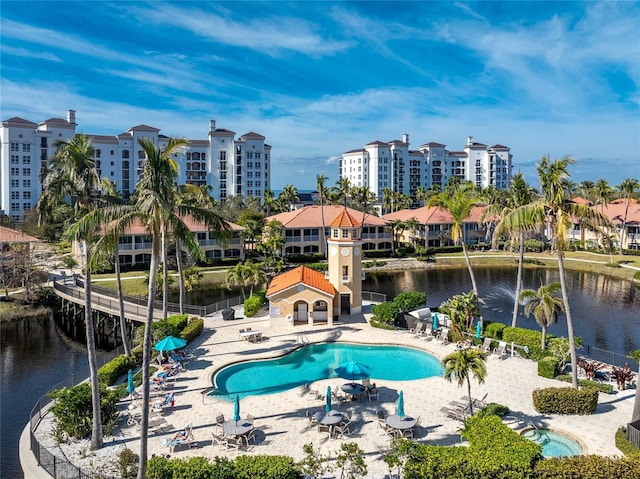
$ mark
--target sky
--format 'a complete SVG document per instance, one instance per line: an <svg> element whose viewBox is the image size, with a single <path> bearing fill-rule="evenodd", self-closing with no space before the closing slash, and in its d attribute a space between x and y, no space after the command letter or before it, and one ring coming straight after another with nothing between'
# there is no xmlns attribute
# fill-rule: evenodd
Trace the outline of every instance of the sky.
<svg viewBox="0 0 640 479"><path fill-rule="evenodd" d="M206 140L210 122L241 135L251 131L263 134L271 147L272 190L293 183L299 190L314 189L318 173L326 176L329 187L338 180L340 154L375 141L392 141L408 133L411 150L431 141L445 144L450 151L462 151L468 136L489 146L501 144L511 148L514 173L521 171L532 186L538 186L535 166L545 154L555 159L571 154L577 161L570 169L572 181L605 179L615 186L625 178L640 178L640 2L580 2L314 1L222 1L54 1L2 0L0 31L0 119L18 116L36 123L75 110L79 133L115 135L141 123L159 128L164 135Z"/></svg>

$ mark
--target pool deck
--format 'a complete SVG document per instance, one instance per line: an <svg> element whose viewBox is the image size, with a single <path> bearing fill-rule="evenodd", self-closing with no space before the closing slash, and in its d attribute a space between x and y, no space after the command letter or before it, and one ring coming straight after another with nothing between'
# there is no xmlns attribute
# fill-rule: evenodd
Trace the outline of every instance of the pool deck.
<svg viewBox="0 0 640 479"><path fill-rule="evenodd" d="M211 434L214 430L215 417L221 413L228 419L232 417L233 403L204 397L203 391L210 387L213 372L223 366L237 361L278 356L300 345L297 338L302 333L310 342L341 341L363 343L404 345L423 349L440 359L456 349L454 344L443 345L436 340L424 341L405 331L394 331L372 328L366 322L369 308L365 306L365 314L342 321L334 327L271 328L266 317L236 319L232 321L223 321L220 314L205 318L205 330L191 345L197 352L197 356L179 376L170 390L175 393L175 407L163 416L169 425L165 430L151 434L148 441L149 455L168 455L176 459L194 456L236 456L238 452L221 450L212 445ZM324 400L309 399L302 387L275 394L241 399L241 417L251 413L255 418L257 444L238 454L288 455L299 461L303 456L302 446L310 442L324 454L334 458L342 442L356 442L365 454L369 478L388 478L389 471L380 454L388 448L389 442L377 427L376 410L380 408L394 415L398 391L403 389L405 413L420 418L421 426L415 440L427 444L451 445L460 444L459 422L444 416L439 409L453 400L459 400L467 390L438 376L426 379L406 381L371 380L380 388L380 400L350 402L333 406L342 411L352 408L354 412L351 437L329 439L327 434L310 427L305 415L307 410L319 411L324 408ZM533 408L531 393L535 388L560 387L565 383L538 377L536 362L516 357L502 359L491 355L487 361L487 379L480 385L472 379L471 388L473 396L479 398L487 394L487 401L507 405L514 415L507 423L518 431L530 426L530 420L539 427L553 429L580 438L587 454L620 455L613 440L617 428L630 420L635 390L630 390L611 395L601 394L596 414L589 416L540 415ZM126 446L137 453L139 449L139 436L135 428L121 421L115 435L97 455L82 459L71 451L65 452L74 463L93 464L117 461L117 453ZM170 437L186 424L192 424L197 447L178 446L172 453L163 444L163 439ZM238 330L248 326L262 331L263 342L253 343L238 338ZM314 382L311 388L323 393L327 386L341 384L345 380L333 379Z"/></svg>

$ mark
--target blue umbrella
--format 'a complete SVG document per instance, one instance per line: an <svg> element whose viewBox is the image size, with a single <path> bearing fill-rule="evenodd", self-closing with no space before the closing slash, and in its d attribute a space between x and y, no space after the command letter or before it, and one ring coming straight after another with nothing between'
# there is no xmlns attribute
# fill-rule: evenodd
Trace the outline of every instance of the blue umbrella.
<svg viewBox="0 0 640 479"><path fill-rule="evenodd" d="M128 371L127 386L127 391L131 396L135 390L135 386L133 376L133 372L130 368Z"/></svg>
<svg viewBox="0 0 640 479"><path fill-rule="evenodd" d="M401 417L405 417L404 406L404 402L403 393L402 389L399 393L399 395L397 405L397 415Z"/></svg>
<svg viewBox="0 0 640 479"><path fill-rule="evenodd" d="M370 371L369 367L365 365L355 361L350 361L350 362L343 364L334 370L338 376L344 379L353 380L364 379L370 377Z"/></svg>
<svg viewBox="0 0 640 479"><path fill-rule="evenodd" d="M240 408L239 395L236 395L236 397L234 403L233 420L237 422L238 421L240 420Z"/></svg>
<svg viewBox="0 0 640 479"><path fill-rule="evenodd" d="M187 342L185 340L171 336L167 336L154 345L154 349L158 351L170 351L179 349L186 346Z"/></svg>
<svg viewBox="0 0 640 479"><path fill-rule="evenodd" d="M437 330L439 326L438 316L437 313L434 313L433 316L433 330Z"/></svg>
<svg viewBox="0 0 640 479"><path fill-rule="evenodd" d="M478 339L480 339L482 335L482 325L480 321L478 319L476 326L476 333L475 337Z"/></svg>
<svg viewBox="0 0 640 479"><path fill-rule="evenodd" d="M326 398L326 403L325 410L326 412L330 412L332 408L331 399L331 387L329 386L327 387Z"/></svg>

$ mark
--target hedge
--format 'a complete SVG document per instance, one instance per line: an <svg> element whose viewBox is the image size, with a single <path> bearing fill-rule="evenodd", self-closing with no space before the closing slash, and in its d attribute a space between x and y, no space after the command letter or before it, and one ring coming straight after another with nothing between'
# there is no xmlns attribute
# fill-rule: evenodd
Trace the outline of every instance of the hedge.
<svg viewBox="0 0 640 479"><path fill-rule="evenodd" d="M540 359L537 364L538 368L538 375L547 378L552 379L556 376L559 360L552 356L548 356Z"/></svg>
<svg viewBox="0 0 640 479"><path fill-rule="evenodd" d="M269 478L272 479L293 479L298 477L296 467L292 457L286 456L279 456L257 455L252 456L246 455L239 455L235 461L235 478L240 479Z"/></svg>
<svg viewBox="0 0 640 479"><path fill-rule="evenodd" d="M640 465L640 456L610 457L591 455L586 456L576 456L568 458L553 458L538 462L535 467L533 479L541 479L573 478L588 479L636 479L639 477Z"/></svg>
<svg viewBox="0 0 640 479"><path fill-rule="evenodd" d="M129 369L134 369L136 365L136 361L134 356L120 355L111 360L98 369L98 380L100 384L104 384L106 386L111 386L116 382L118 378L125 374L127 374Z"/></svg>
<svg viewBox="0 0 640 479"><path fill-rule="evenodd" d="M494 339L501 340L503 335L503 331L507 326L504 324L497 322L491 322L485 321L485 330L484 332L485 336L489 337Z"/></svg>
<svg viewBox="0 0 640 479"><path fill-rule="evenodd" d="M614 388L613 384L606 383L602 383L597 381L582 379L578 378L578 385L584 388L588 387L596 389L600 392L608 394L614 394ZM566 382L572 382L572 377L569 375L560 375L555 377L555 379Z"/></svg>
<svg viewBox="0 0 640 479"><path fill-rule="evenodd" d="M598 399L599 390L592 388L579 389L567 388L547 388L534 390L532 394L534 407L536 411L546 414L592 414L596 410Z"/></svg>
<svg viewBox="0 0 640 479"><path fill-rule="evenodd" d="M517 351L519 354L527 358L534 360L538 360L551 354L547 349L543 350L541 348L541 340L542 336L541 332L524 328L507 326L503 330L502 335L502 339L508 343L513 342L517 345L529 348L528 349L528 353L522 350ZM555 337L547 333L547 343L549 344Z"/></svg>
<svg viewBox="0 0 640 479"><path fill-rule="evenodd" d="M187 324L185 328L180 332L179 337L189 342L201 334L204 328L204 322L203 318L193 317Z"/></svg>
<svg viewBox="0 0 640 479"><path fill-rule="evenodd" d="M638 448L626 438L627 428L623 426L616 431L615 437L615 442L616 446L624 455L629 456L636 456L640 457L640 448Z"/></svg>
<svg viewBox="0 0 640 479"><path fill-rule="evenodd" d="M260 309L266 302L266 290L260 290L262 291L255 292L248 298L244 301L244 315L247 317L251 317L255 316Z"/></svg>

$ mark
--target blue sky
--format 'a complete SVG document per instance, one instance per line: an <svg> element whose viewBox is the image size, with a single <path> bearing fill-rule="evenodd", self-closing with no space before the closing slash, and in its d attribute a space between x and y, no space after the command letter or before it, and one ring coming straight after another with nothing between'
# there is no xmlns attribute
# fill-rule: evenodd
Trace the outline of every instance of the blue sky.
<svg viewBox="0 0 640 479"><path fill-rule="evenodd" d="M332 186L338 178L338 156L375 140L389 141L409 134L412 150L431 140L446 144L449 150L462 150L467 136L488 145L501 144L511 147L515 171L522 171L533 186L538 186L534 166L545 153L556 159L569 153L578 160L571 170L573 181L606 179L614 186L626 177L640 177L640 2L382 2L287 2L273 1L261 2L17 1L1 1L1 119L18 116L37 122L53 117L64 117L68 109L76 109L79 131L89 134L117 134L138 123L158 127L166 135L206 140L209 120L240 134L252 131L265 135L272 148L273 190L290 183L301 189L314 188L316 173L327 175Z"/></svg>

